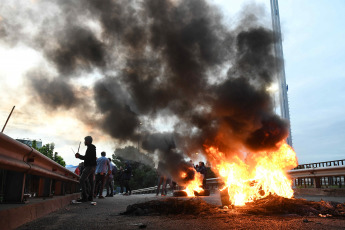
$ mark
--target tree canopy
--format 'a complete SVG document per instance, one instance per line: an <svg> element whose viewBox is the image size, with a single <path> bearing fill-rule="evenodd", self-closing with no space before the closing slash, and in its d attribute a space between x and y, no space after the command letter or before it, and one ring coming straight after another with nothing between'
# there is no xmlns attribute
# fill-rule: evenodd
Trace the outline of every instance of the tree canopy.
<svg viewBox="0 0 345 230"><path fill-rule="evenodd" d="M144 153L140 153L135 147L131 146L127 146L124 148L117 148L112 156L112 160L118 169L118 173L121 174L120 167L124 168L127 161L132 168L132 176L130 182L130 187L133 189L138 189L155 186L156 185L158 176L154 167L153 161L147 157ZM116 181L116 185L119 185L119 177Z"/></svg>
<svg viewBox="0 0 345 230"><path fill-rule="evenodd" d="M59 164L64 167L65 167L66 164L64 160L61 156L59 156L57 152L54 153L55 144L53 143L49 143L44 145L40 148L37 147L37 143L35 139L32 143L32 147L41 153Z"/></svg>

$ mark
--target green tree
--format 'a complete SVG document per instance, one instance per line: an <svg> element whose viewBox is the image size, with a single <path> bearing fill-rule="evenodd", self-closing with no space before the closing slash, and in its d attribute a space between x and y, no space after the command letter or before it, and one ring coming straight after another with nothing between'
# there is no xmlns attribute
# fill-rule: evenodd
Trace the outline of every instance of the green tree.
<svg viewBox="0 0 345 230"><path fill-rule="evenodd" d="M131 179L130 184L133 189L137 189L155 186L157 182L158 176L156 172L156 170L149 166L142 164L138 162L135 162L134 167L132 181Z"/></svg>
<svg viewBox="0 0 345 230"><path fill-rule="evenodd" d="M32 148L36 149L37 150L38 150L37 143L36 139L35 141L34 139L32 142Z"/></svg>
<svg viewBox="0 0 345 230"><path fill-rule="evenodd" d="M60 157L56 151L54 154L54 159L53 160L64 167L66 166L66 164L64 160L61 156Z"/></svg>
<svg viewBox="0 0 345 230"><path fill-rule="evenodd" d="M54 160L54 156L53 151L54 153L55 144L53 143L49 143L51 144L46 144L44 145L40 148L37 150L40 152L44 155L53 160Z"/></svg>
<svg viewBox="0 0 345 230"><path fill-rule="evenodd" d="M114 154L112 156L112 161L115 165L117 168L118 169L120 169L120 167L124 168L126 160L123 158Z"/></svg>
<svg viewBox="0 0 345 230"><path fill-rule="evenodd" d="M147 161L143 161L150 164L143 164L142 158L143 159L148 158L144 156L143 158L139 155L137 155L138 151L137 149L130 146L123 148L123 149L119 148L115 150L115 152L112 156L112 160L119 170L120 167L125 168L125 162L129 162L132 168L132 177L129 183L132 190L155 186L156 185L158 176L154 167L153 166L153 162ZM115 185L119 187L119 181L115 179ZM135 160L126 159L126 155L127 156L133 159L135 155ZM122 154L120 155L117 154Z"/></svg>
<svg viewBox="0 0 345 230"><path fill-rule="evenodd" d="M35 140L33 140L32 145L32 147L44 155L56 162L64 167L65 167L66 164L64 160L61 156L59 156L57 152L54 153L55 144L54 143L50 143L45 145L40 148L37 147L37 141Z"/></svg>

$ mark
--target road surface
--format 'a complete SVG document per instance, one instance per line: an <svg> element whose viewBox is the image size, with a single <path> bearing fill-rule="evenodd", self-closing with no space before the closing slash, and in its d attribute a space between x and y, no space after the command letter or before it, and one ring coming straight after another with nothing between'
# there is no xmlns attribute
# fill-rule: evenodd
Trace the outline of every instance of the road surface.
<svg viewBox="0 0 345 230"><path fill-rule="evenodd" d="M175 215L133 216L119 215L119 213L124 212L127 206L131 204L164 198L155 196L154 194L147 194L143 195L134 195L128 196L116 195L113 197L102 199L96 199L97 204L92 206L90 202L78 204L72 204L58 211L24 225L18 229L71 229L75 230L82 229L99 229L103 230L108 229L182 229L190 230L195 229L201 230L214 229L290 229L345 229L345 218L336 218L304 217L295 215L277 216L245 215L228 215L224 210L224 214L207 216L185 215ZM213 194L209 197L202 198L207 202L218 205L220 205L219 194Z"/></svg>

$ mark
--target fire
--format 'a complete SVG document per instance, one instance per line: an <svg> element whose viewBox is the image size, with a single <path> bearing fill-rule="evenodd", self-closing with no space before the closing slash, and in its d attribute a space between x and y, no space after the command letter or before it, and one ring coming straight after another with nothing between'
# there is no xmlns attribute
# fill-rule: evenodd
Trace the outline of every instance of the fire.
<svg viewBox="0 0 345 230"><path fill-rule="evenodd" d="M249 202L266 197L270 194L275 194L287 198L293 197L292 182L286 175L286 170L293 168L297 166L297 160L296 155L292 148L287 144L283 142L277 151L265 151L251 155L244 161L236 156L231 159L232 164L225 158L225 154L219 151L214 147L209 147L205 150L211 157L218 173L225 183L225 187L220 190L228 189L231 203L237 206L242 206Z"/></svg>
<svg viewBox="0 0 345 230"><path fill-rule="evenodd" d="M186 188L182 191L185 191L186 192L188 197L194 197L195 195L194 193L195 191L199 193L202 191L203 191L202 184L203 179L203 175L198 172L193 168L194 172L194 179L189 181L188 182L185 186ZM187 177L187 173L183 172L181 174L181 178L184 179Z"/></svg>

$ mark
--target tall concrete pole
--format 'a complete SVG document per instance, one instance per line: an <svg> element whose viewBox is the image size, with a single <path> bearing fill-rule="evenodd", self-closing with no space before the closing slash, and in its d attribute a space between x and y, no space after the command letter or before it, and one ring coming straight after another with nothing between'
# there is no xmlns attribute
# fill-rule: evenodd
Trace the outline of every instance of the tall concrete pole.
<svg viewBox="0 0 345 230"><path fill-rule="evenodd" d="M288 97L287 93L288 89L286 82L285 72L284 59L282 43L281 29L280 24L280 18L279 13L278 0L270 0L271 5L271 9L272 25L274 35L277 39L277 41L274 46L274 51L277 58L281 60L281 65L277 75L279 86L279 98L280 102L281 116L285 119L290 123L289 130L289 135L287 139L287 142L291 147L292 145L291 124L290 119L289 110Z"/></svg>

